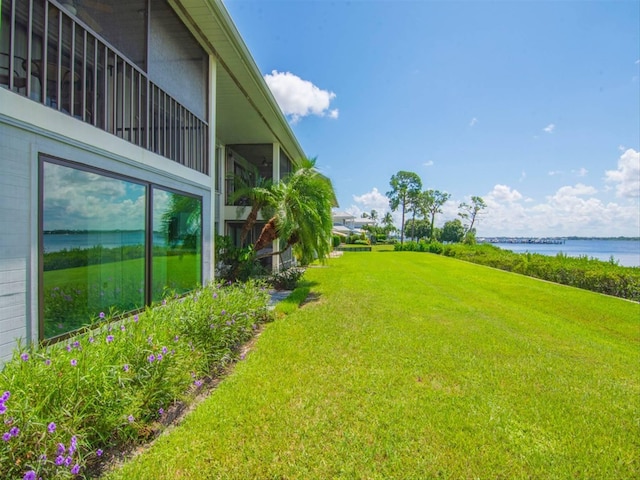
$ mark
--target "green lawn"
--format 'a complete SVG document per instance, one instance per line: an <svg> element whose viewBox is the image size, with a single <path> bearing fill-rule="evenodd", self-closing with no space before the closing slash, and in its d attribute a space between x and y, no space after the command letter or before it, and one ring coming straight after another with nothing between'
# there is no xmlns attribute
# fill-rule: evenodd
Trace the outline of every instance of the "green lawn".
<svg viewBox="0 0 640 480"><path fill-rule="evenodd" d="M309 269L304 277L316 299L268 326L244 361L181 426L159 439L151 449L112 474L109 478L144 479L205 478L262 479L589 478L615 479L636 478L640 475L640 371L640 305L630 302L425 253L375 251L370 253L346 253L323 267Z"/></svg>

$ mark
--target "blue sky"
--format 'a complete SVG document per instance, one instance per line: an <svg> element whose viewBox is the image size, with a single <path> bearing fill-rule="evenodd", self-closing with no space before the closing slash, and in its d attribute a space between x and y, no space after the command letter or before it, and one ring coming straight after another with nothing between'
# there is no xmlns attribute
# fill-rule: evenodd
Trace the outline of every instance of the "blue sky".
<svg viewBox="0 0 640 480"><path fill-rule="evenodd" d="M317 157L319 169L332 179L341 209L357 215L375 208L380 214L390 209L386 197L391 176L399 170L413 171L421 177L424 187L450 192L452 198L436 221L439 225L456 217L458 204L473 195L482 196L489 205L478 226L478 235L559 236L640 236L640 1L328 1L223 0L229 12L308 157Z"/></svg>

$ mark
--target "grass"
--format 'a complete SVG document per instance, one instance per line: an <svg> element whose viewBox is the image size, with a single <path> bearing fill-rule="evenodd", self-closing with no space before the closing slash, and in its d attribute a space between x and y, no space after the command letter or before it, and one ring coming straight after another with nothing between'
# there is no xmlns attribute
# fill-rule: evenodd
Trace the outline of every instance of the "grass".
<svg viewBox="0 0 640 480"><path fill-rule="evenodd" d="M316 299L266 327L254 348L212 395L178 427L139 457L109 475L109 479L175 479L185 478L258 479L569 478L638 478L640 472L638 420L640 413L640 304L549 283L440 256L409 252L369 254L348 253L330 262L328 268L309 268L304 279L312 284Z"/></svg>

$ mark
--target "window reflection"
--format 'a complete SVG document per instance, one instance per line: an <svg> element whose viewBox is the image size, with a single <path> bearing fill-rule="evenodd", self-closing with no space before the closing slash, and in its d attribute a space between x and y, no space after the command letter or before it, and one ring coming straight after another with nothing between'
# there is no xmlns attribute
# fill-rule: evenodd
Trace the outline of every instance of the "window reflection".
<svg viewBox="0 0 640 480"><path fill-rule="evenodd" d="M49 162L43 162L42 182L43 266L43 308L44 338L52 338L79 328L98 316L100 312L108 312L112 309L120 313L144 306L146 186Z"/></svg>
<svg viewBox="0 0 640 480"><path fill-rule="evenodd" d="M152 301L158 301L166 295L171 293L180 294L192 289L201 282L201 218L202 202L200 198L168 191L158 188L153 188L153 224Z"/></svg>

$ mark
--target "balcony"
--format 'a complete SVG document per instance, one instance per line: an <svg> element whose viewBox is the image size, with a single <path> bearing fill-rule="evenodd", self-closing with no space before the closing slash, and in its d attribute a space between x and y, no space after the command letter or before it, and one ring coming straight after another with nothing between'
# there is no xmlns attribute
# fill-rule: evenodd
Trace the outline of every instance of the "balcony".
<svg viewBox="0 0 640 480"><path fill-rule="evenodd" d="M32 100L57 110L194 170L209 175L208 150L208 124L151 81L143 70L78 18L73 10L53 0L36 0L10 1L4 0L1 5L2 17L0 52L0 86Z"/></svg>

